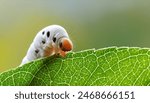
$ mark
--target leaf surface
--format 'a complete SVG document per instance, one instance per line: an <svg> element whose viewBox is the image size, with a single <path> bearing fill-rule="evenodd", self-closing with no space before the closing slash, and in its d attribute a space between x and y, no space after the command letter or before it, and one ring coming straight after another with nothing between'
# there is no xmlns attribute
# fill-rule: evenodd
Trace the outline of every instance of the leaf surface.
<svg viewBox="0 0 150 103"><path fill-rule="evenodd" d="M0 85L11 86L9 85L20 86L34 86L32 85L38 86L42 85L43 86L56 86L60 85L67 86L99 86L110 85L121 86L119 85L128 86L134 86L132 85L140 86L144 85L145 86L150 85L150 49L143 48L121 47L120 48L116 47L109 47L111 48L107 48L96 50L94 49L77 52L73 52L66 54L68 55L64 58L58 57L54 57L54 56L34 61L24 65L22 67L18 67L2 73L0 75Z"/></svg>

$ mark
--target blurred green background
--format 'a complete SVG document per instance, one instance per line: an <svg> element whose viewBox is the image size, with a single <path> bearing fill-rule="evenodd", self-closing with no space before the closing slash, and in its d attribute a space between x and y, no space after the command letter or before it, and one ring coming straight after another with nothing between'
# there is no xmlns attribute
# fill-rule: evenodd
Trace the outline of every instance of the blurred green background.
<svg viewBox="0 0 150 103"><path fill-rule="evenodd" d="M38 31L47 26L54 24L58 24L64 27L68 32L74 44L74 51L84 50L85 49L96 48L96 49L105 47L116 46L127 46L150 47L150 0L11 0L13 1L7 0L0 0L0 72L17 66L20 64L28 49L30 44Z"/></svg>

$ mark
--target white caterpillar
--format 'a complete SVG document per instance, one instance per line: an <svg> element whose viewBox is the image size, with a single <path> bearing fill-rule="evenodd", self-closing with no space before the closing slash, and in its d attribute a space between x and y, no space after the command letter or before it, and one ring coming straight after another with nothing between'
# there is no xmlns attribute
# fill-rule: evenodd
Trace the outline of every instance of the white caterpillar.
<svg viewBox="0 0 150 103"><path fill-rule="evenodd" d="M64 28L58 25L53 25L46 27L37 33L37 34L29 48L26 55L23 59L21 65L22 65L29 62L39 58L50 56L55 54L59 54L64 57L66 54L66 52L71 51L73 47L71 40L69 38L68 34Z"/></svg>

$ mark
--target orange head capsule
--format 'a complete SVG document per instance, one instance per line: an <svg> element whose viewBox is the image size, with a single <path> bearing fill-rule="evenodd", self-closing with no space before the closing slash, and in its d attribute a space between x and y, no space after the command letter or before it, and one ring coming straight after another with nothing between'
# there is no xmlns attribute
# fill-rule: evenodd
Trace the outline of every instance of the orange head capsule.
<svg viewBox="0 0 150 103"><path fill-rule="evenodd" d="M71 39L66 38L62 38L62 39L59 45L61 50L64 51L71 51L73 49L73 45L71 41L69 40Z"/></svg>

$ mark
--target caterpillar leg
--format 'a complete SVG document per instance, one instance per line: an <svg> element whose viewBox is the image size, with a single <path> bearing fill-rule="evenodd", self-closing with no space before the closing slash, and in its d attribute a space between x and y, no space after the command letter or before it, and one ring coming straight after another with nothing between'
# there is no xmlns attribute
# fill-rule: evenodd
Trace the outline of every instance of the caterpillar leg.
<svg viewBox="0 0 150 103"><path fill-rule="evenodd" d="M59 54L61 55L59 56L65 57L66 56L66 52L61 50L60 50Z"/></svg>
<svg viewBox="0 0 150 103"><path fill-rule="evenodd" d="M66 51L63 51L59 48L55 48L55 54L56 56L60 55L61 57L65 57L66 55Z"/></svg>

